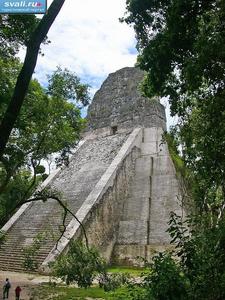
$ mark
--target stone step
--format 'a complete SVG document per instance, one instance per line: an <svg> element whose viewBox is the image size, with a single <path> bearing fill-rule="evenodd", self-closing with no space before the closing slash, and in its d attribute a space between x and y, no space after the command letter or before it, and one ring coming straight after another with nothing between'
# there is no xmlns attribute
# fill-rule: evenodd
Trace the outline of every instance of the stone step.
<svg viewBox="0 0 225 300"><path fill-rule="evenodd" d="M12 261L17 260L15 261L23 260L25 256L24 257L23 253L20 253L20 255L9 256L8 257L1 255L0 258L1 256L1 261ZM33 257L35 258L34 259L42 260L46 258L45 257L44 255L37 255Z"/></svg>
<svg viewBox="0 0 225 300"><path fill-rule="evenodd" d="M104 137L86 141L71 160L69 167L64 167L62 171L57 174L51 183L51 187L61 192L69 207L75 214L80 207L108 167L126 139L127 134L116 134L116 135ZM8 260L11 265L6 267L11 270L24 270L17 264L23 260L22 250L26 244L37 236L37 234L45 232L53 233L57 239L60 235L58 228L62 223L63 211L56 201L50 199L45 203L41 202L36 202L31 204L14 224L9 231L4 244L0 249L0 266L4 267ZM44 241L44 245L40 247L39 253L36 257L37 261L41 263L44 260L55 245L56 239L46 238ZM66 221L67 226L72 219L72 216L68 214Z"/></svg>
<svg viewBox="0 0 225 300"><path fill-rule="evenodd" d="M38 273L38 270L34 271L36 270L33 271L27 270L21 265L17 265L13 264L9 265L1 265L0 263L0 270L3 271L21 272L22 273L26 272L33 273Z"/></svg>
<svg viewBox="0 0 225 300"><path fill-rule="evenodd" d="M1 263L10 262L17 262L15 263L23 262L25 260L25 256L21 256L23 255L19 256L15 256L14 258L10 257L6 258L8 257L4 257L2 256L0 257L1 261ZM37 256L33 258L35 261L42 262L45 260L46 256Z"/></svg>
<svg viewBox="0 0 225 300"><path fill-rule="evenodd" d="M12 249L12 251L19 249L27 248L28 247L32 245L33 244L29 245L19 245L15 246L14 243L10 243L8 244L2 245L0 249L0 253L1 252L5 250L7 250L8 247L11 247ZM46 240L48 241L45 241L45 245L44 245L39 248L43 251L46 249L47 250L55 244L55 242L50 241Z"/></svg>
<svg viewBox="0 0 225 300"><path fill-rule="evenodd" d="M0 263L0 265L10 265L23 266L24 259L18 259L20 260L13 259L15 260L7 260L9 261L5 260L2 260ZM42 260L35 259L33 260L39 264L44 260Z"/></svg>
<svg viewBox="0 0 225 300"><path fill-rule="evenodd" d="M17 256L12 256L14 257L10 256L6 257L1 256L1 262L6 261L6 262L10 260L11 261L22 261L24 260L24 256L23 255L19 255ZM34 256L34 259L38 261L43 261L45 258L45 256Z"/></svg>
<svg viewBox="0 0 225 300"><path fill-rule="evenodd" d="M24 248L19 247L17 248L12 249L14 248L12 248L9 254L21 253L25 250L23 250ZM46 253L50 250L49 249L53 248L51 247L46 248L48 247L44 248L40 248L39 252L42 254L43 253L45 254ZM0 255L4 254L6 252L4 251L0 251ZM5 248L4 250L6 250Z"/></svg>
<svg viewBox="0 0 225 300"><path fill-rule="evenodd" d="M23 257L18 257L14 259L7 259L9 260L1 258L1 262L0 264L2 265L6 264L10 264L15 265L15 264L22 265L25 260L25 258ZM44 258L40 258L36 257L38 258L34 258L34 261L40 264L44 261Z"/></svg>

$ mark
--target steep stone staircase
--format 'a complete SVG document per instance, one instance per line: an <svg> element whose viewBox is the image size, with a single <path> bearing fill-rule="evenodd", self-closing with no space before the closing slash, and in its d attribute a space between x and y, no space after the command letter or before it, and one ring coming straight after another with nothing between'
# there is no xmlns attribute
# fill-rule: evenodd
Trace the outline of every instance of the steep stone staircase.
<svg viewBox="0 0 225 300"><path fill-rule="evenodd" d="M46 203L39 201L31 204L7 232L5 243L0 247L0 270L20 271L24 271L24 255L23 248L33 244L35 239L38 235L42 236L40 248L34 258L39 267L43 261L51 250L60 234L59 228L62 224L62 210L57 203L53 199L49 199ZM87 139L71 160L69 166L64 168L50 183L50 187L55 190L59 191L71 210L76 213L84 201L106 170L127 138L127 134L118 134L105 137L99 137L88 141ZM68 216L65 223L68 224L72 217Z"/></svg>

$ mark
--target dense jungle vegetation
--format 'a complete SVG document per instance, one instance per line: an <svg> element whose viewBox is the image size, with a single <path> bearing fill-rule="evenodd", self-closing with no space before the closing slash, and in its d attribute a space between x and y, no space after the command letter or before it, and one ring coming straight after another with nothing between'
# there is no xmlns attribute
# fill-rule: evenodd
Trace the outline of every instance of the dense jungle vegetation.
<svg viewBox="0 0 225 300"><path fill-rule="evenodd" d="M179 152L183 162L182 166L187 188L184 193L184 197L189 204L189 196L192 200L192 206L189 216L184 220L178 216L172 214L169 229L172 241L176 244L176 252L161 254L155 258L151 273L146 279L146 287L152 294L154 299L225 299L224 287L225 265L225 141L225 1L203 0L127 0L127 14L122 20L134 28L138 42L137 46L139 53L137 64L146 72L146 77L142 87L145 94L150 97L157 95L163 97L168 97L172 115L177 115L179 119L178 123L171 131L170 136L173 140L173 153ZM173 259L175 254L179 259Z"/></svg>

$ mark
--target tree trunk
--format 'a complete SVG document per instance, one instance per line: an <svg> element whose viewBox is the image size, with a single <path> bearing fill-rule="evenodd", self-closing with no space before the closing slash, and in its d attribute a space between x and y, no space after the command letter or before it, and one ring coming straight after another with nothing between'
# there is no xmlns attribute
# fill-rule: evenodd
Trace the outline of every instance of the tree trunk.
<svg viewBox="0 0 225 300"><path fill-rule="evenodd" d="M41 44L44 40L51 26L65 1L66 0L54 0L48 10L46 14L41 20L39 24L28 42L25 59L17 80L13 95L6 111L3 117L0 127L0 161L2 157L11 132L15 124L16 120L18 116L27 92L30 81L36 65L37 59Z"/></svg>

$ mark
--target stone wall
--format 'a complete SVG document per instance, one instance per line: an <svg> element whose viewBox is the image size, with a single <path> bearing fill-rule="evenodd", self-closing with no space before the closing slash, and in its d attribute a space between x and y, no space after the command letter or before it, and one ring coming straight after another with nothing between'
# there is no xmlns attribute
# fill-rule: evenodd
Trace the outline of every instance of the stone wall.
<svg viewBox="0 0 225 300"><path fill-rule="evenodd" d="M108 261L110 260L113 248L117 238L120 220L122 216L122 213L125 200L127 197L130 184L134 175L134 170L135 162L136 158L140 155L140 149L134 147L133 149L127 156L119 167L116 176L111 187L110 185L104 194L96 205L92 207L92 210L90 216L86 222L85 227L88 239L91 245L95 245L100 251L107 260Z"/></svg>
<svg viewBox="0 0 225 300"><path fill-rule="evenodd" d="M142 257L149 260L155 250L164 250L171 247L170 242L171 239L167 231L171 210L179 215L184 215L178 181L176 177L176 173L171 159L169 153L167 145L162 139L163 130L160 128L153 127L151 128L144 128L142 142L140 146L141 150L140 155L136 160L135 167L135 173L126 198L122 217L120 219L118 239L114 248L113 257L113 262L117 264L126 264L130 265L139 264L140 260L136 257Z"/></svg>
<svg viewBox="0 0 225 300"><path fill-rule="evenodd" d="M144 72L137 68L129 68L127 67L109 75L102 85L99 91L97 91L91 104L88 110L88 131L97 130L101 132L103 127L104 128L109 130L115 128L119 131L125 129L131 129L137 127L159 127L166 128L166 124L165 111L163 105L161 105L157 99L150 99L143 97L140 91L140 84L144 76Z"/></svg>

